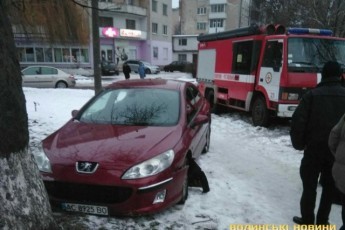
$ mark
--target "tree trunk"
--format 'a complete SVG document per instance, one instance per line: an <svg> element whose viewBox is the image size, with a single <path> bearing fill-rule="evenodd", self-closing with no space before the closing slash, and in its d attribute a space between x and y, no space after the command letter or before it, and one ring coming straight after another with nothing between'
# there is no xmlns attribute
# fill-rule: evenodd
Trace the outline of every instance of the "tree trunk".
<svg viewBox="0 0 345 230"><path fill-rule="evenodd" d="M48 229L55 226L46 192L37 167L32 156L28 151L28 142L29 138L28 123L24 94L22 88L21 73L11 26L6 13L5 5L7 1L0 1L0 102L0 204L0 229Z"/></svg>

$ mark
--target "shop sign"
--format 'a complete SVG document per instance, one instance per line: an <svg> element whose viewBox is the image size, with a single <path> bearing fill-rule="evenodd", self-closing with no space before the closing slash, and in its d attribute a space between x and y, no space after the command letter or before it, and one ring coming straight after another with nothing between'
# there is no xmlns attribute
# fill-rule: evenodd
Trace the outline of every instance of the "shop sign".
<svg viewBox="0 0 345 230"><path fill-rule="evenodd" d="M103 28L102 29L102 35L106 37L111 38L118 37L119 33L117 28L113 27L105 27Z"/></svg>
<svg viewBox="0 0 345 230"><path fill-rule="evenodd" d="M137 30L124 29L120 29L120 36L123 37L131 37L140 38L142 34L141 31Z"/></svg>

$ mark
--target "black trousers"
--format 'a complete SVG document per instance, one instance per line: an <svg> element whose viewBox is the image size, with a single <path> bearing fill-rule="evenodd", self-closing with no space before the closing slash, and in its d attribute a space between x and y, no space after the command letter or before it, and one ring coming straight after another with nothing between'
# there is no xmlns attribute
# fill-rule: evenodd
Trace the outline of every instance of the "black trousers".
<svg viewBox="0 0 345 230"><path fill-rule="evenodd" d="M303 221L307 224L315 224L315 216L314 211L316 203L317 188L319 181L320 176L322 180L322 192L320 202L317 213L316 218L316 224L327 224L332 204L332 196L334 193L335 186L334 181L332 176L332 172L333 160L327 159L327 160L318 158L312 154L305 154L301 162L300 173L303 185L303 191L302 196L300 202L301 213Z"/></svg>

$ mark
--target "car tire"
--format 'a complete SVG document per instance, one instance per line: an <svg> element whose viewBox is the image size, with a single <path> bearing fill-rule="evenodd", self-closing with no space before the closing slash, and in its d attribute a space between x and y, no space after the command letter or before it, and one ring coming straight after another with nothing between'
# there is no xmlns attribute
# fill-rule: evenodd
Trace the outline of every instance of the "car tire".
<svg viewBox="0 0 345 230"><path fill-rule="evenodd" d="M253 124L254 126L258 126L267 127L269 122L269 111L266 106L266 103L263 97L261 96L259 96L255 98L252 106L252 118Z"/></svg>
<svg viewBox="0 0 345 230"><path fill-rule="evenodd" d="M188 169L187 171L184 182L183 181L182 192L182 196L179 202L177 203L180 204L185 204L186 201L188 197ZM186 157L185 162L186 160L185 164L187 167L188 163L188 159Z"/></svg>
<svg viewBox="0 0 345 230"><path fill-rule="evenodd" d="M151 74L151 70L149 69L145 69L145 73L147 74Z"/></svg>
<svg viewBox="0 0 345 230"><path fill-rule="evenodd" d="M209 127L206 135L206 142L204 147L202 151L203 155L204 154L208 153L210 145L211 128L210 124L209 123Z"/></svg>
<svg viewBox="0 0 345 230"><path fill-rule="evenodd" d="M55 86L55 88L68 88L68 87L67 83L62 81L58 81Z"/></svg>

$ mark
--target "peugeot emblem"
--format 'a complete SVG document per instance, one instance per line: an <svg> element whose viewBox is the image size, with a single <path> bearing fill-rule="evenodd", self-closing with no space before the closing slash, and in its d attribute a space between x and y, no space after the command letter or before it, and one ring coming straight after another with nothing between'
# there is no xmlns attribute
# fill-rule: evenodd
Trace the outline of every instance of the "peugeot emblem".
<svg viewBox="0 0 345 230"><path fill-rule="evenodd" d="M89 162L79 161L77 162L76 163L76 171L80 173L86 173L90 174L95 172L97 169L99 164L95 162Z"/></svg>

